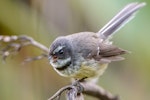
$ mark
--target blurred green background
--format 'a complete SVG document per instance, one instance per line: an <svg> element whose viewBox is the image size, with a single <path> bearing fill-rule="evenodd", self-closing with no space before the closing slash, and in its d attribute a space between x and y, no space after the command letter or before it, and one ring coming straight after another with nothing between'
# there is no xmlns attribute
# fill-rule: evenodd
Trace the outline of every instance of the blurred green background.
<svg viewBox="0 0 150 100"><path fill-rule="evenodd" d="M71 34L82 31L92 31L96 32L104 25L121 9L127 4L133 2L146 2L147 6L140 10L135 18L118 32L113 38L114 44L132 52L133 53L124 55L125 59L124 61L116 62L111 63L105 73L100 79L98 83L100 85L107 90L111 92L120 96L121 100L150 100L150 19L150 11L149 0L0 0L0 35L27 35L32 37L36 40L42 43L48 47L54 39L58 36ZM4 64L1 57L0 66L0 100L46 100L60 88L68 84L69 84L70 80L66 78L59 76L52 68L49 64L48 59L44 59L39 61L36 61L22 65L23 60L28 57L35 56L39 55L39 51L33 47L25 47L17 54L8 58ZM90 97L86 97L86 100L94 100ZM62 96L62 100L64 100L64 96Z"/></svg>

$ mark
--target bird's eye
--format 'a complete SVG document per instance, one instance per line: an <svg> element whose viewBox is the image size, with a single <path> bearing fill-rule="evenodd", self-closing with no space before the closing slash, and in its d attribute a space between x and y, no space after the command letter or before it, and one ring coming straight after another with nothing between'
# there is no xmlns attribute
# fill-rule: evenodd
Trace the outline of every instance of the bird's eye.
<svg viewBox="0 0 150 100"><path fill-rule="evenodd" d="M65 52L62 50L63 49L59 50L59 52L57 53L62 54Z"/></svg>

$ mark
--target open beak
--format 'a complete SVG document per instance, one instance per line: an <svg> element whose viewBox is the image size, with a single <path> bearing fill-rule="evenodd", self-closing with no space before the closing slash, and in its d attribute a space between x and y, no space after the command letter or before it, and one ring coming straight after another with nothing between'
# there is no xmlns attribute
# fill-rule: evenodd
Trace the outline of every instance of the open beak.
<svg viewBox="0 0 150 100"><path fill-rule="evenodd" d="M57 56L53 56L52 59L53 59L53 63L56 63L58 59L58 57Z"/></svg>
<svg viewBox="0 0 150 100"><path fill-rule="evenodd" d="M57 62L58 58L57 56L49 56L49 58L48 59L54 63Z"/></svg>

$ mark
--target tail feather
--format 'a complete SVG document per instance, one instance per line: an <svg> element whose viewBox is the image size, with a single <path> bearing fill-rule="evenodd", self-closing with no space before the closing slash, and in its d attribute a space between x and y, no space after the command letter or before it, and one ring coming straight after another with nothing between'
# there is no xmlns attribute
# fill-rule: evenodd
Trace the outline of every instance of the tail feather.
<svg viewBox="0 0 150 100"><path fill-rule="evenodd" d="M98 33L103 40L104 38L104 40L109 38L111 35L117 31L122 27L133 18L134 18L135 13L141 8L147 4L145 3L136 3L138 2L129 4L122 9L116 16L112 18L113 19L109 21Z"/></svg>

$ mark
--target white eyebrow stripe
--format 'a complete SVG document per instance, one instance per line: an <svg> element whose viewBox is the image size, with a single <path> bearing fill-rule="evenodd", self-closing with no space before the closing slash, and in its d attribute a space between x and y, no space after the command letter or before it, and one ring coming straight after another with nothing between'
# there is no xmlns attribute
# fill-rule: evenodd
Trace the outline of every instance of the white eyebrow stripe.
<svg viewBox="0 0 150 100"><path fill-rule="evenodd" d="M59 46L53 51L54 55L57 51L58 52L66 46Z"/></svg>

